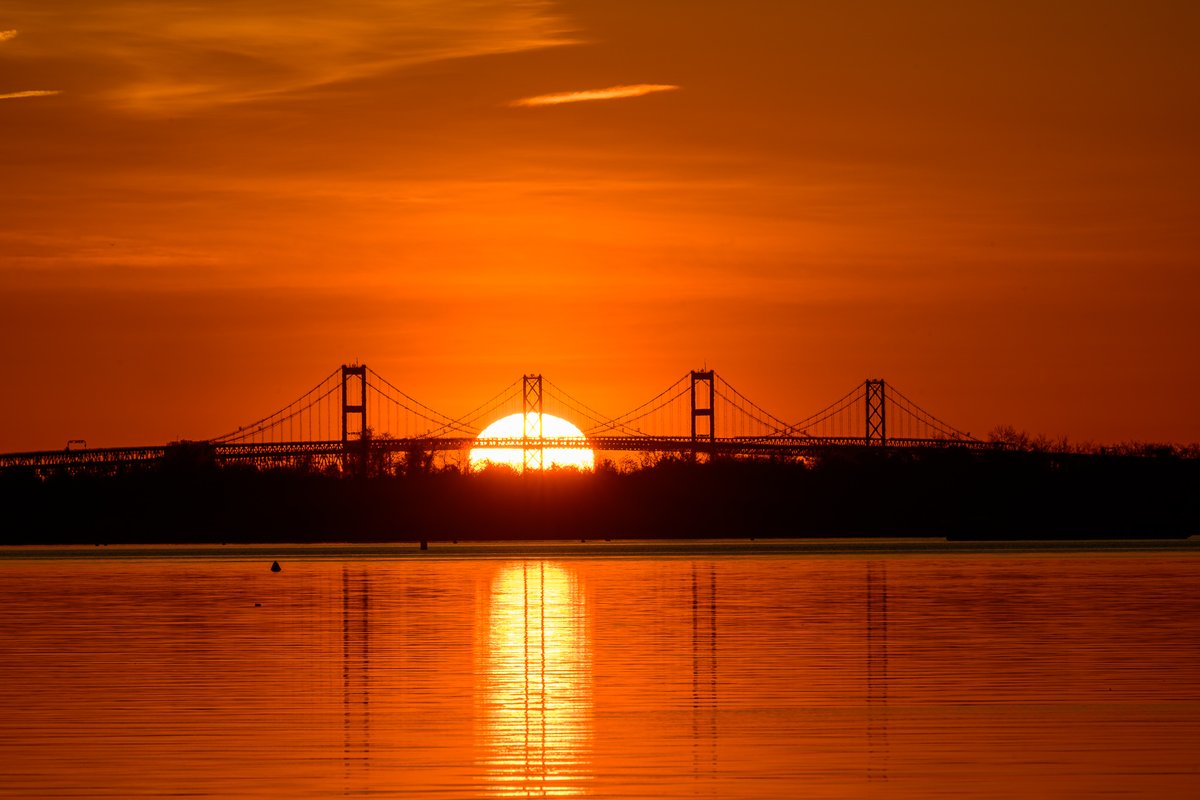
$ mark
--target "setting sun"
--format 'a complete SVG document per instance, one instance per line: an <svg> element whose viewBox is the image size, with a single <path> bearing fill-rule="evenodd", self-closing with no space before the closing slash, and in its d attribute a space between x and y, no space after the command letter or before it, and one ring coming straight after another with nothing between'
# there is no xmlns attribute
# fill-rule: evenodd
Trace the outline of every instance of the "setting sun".
<svg viewBox="0 0 1200 800"><path fill-rule="evenodd" d="M544 448L542 467L568 467L590 471L594 466L594 454L581 430L570 422L550 414L541 414L541 434L544 440L558 440L557 444ZM499 439L519 440L526 434L527 424L531 435L536 436L538 414L530 412L527 417L519 413L504 417L488 425L478 436L476 440ZM475 447L470 452L470 469L481 469L488 464L507 465L519 472L524 470L525 452L521 446L511 447ZM568 444L580 443L579 447L561 447L562 440L568 440Z"/></svg>

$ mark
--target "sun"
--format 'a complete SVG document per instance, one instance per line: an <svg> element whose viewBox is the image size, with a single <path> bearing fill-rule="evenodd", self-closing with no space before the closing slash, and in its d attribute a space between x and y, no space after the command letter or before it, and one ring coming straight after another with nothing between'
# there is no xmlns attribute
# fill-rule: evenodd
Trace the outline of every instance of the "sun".
<svg viewBox="0 0 1200 800"><path fill-rule="evenodd" d="M581 430L573 424L561 418L547 414L541 414L541 431L543 439L567 440L565 444L574 444L578 440L579 447L548 446L543 449L543 467L567 467L590 471L594 469L594 454ZM471 470L481 469L489 464L507 465L519 472L524 471L525 453L522 447L476 447L470 450L469 461ZM538 414L531 411L527 416L519 413L504 417L490 424L478 435L477 439L520 439L526 434L526 421L532 434L537 431Z"/></svg>

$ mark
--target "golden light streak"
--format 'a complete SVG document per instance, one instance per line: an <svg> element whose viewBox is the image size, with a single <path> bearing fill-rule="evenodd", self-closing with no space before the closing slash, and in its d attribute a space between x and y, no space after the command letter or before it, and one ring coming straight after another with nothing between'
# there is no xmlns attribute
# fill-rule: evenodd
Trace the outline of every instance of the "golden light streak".
<svg viewBox="0 0 1200 800"><path fill-rule="evenodd" d="M541 95L517 100L510 104L515 107L535 107L580 102L637 97L658 92L678 90L680 86L664 84L636 84L609 87L607 88Z"/></svg>
<svg viewBox="0 0 1200 800"><path fill-rule="evenodd" d="M493 796L569 796L585 794L590 771L593 731L592 708L592 659L584 591L579 578L565 567L547 561L505 564L492 582L483 678L485 682L484 768L487 784L486 793Z"/></svg>

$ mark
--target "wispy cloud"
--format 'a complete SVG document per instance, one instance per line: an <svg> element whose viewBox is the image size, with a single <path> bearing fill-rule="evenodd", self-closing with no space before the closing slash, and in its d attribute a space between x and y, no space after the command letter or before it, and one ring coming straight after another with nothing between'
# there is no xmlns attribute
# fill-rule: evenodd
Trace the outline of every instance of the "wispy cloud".
<svg viewBox="0 0 1200 800"><path fill-rule="evenodd" d="M341 0L337 4L322 0L215 0L199 3L182 0L108 0L100 4L92 0L10 0L4 11L19 29L39 28L53 33L25 45L21 58L57 61L66 53L86 65L98 65L115 78L90 95L130 110L155 114L199 111L212 107L301 94L333 84L371 78L394 70L447 59L493 55L574 43L567 20L546 0Z"/></svg>
<svg viewBox="0 0 1200 800"><path fill-rule="evenodd" d="M50 96L61 94L56 90L31 90L6 93L0 93L0 100L37 97ZM14 29L8 30L0 30L0 43L11 40L18 35L18 31Z"/></svg>
<svg viewBox="0 0 1200 800"><path fill-rule="evenodd" d="M657 92L679 90L680 86L664 84L634 84L587 90L542 95L520 99L510 103L515 107L533 107L564 104L569 103L637 97Z"/></svg>
<svg viewBox="0 0 1200 800"><path fill-rule="evenodd" d="M51 96L60 94L60 91L54 90L31 90L29 91L24 91L0 94L0 100L35 97Z"/></svg>

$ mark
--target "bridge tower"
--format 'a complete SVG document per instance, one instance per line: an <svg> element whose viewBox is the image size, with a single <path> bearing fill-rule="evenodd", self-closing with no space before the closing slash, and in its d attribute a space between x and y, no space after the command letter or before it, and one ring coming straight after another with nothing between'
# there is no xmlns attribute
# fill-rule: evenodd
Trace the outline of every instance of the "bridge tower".
<svg viewBox="0 0 1200 800"><path fill-rule="evenodd" d="M524 458L523 465L525 472L532 469L541 470L544 465L544 448L541 443L543 436L543 423L542 419L543 401L542 375L523 375L523 454ZM537 446L531 446L529 442L532 438L538 441Z"/></svg>
<svg viewBox="0 0 1200 800"><path fill-rule="evenodd" d="M351 438L360 439L365 437L367 426L367 386L365 365L342 365L342 442L349 442ZM356 425L351 428L350 421L353 416Z"/></svg>
<svg viewBox="0 0 1200 800"><path fill-rule="evenodd" d="M693 445L705 439L711 445L715 444L715 374L713 370L699 371L692 370L691 375L691 437Z"/></svg>
<svg viewBox="0 0 1200 800"><path fill-rule="evenodd" d="M886 412L885 381L881 379L873 380L869 379L865 381L865 445L870 446L885 446L887 442L886 435Z"/></svg>
<svg viewBox="0 0 1200 800"><path fill-rule="evenodd" d="M368 458L366 450L369 445L367 434L367 382L365 365L342 365L342 438L346 470L361 475L365 474ZM362 443L352 450L351 442Z"/></svg>

